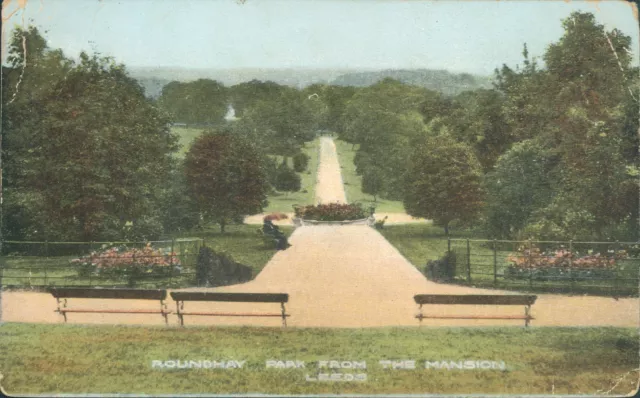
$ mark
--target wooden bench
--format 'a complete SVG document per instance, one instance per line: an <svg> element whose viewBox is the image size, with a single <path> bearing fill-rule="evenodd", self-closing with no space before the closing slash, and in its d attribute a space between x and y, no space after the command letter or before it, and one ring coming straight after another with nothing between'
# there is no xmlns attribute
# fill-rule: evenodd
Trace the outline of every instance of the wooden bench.
<svg viewBox="0 0 640 398"><path fill-rule="evenodd" d="M531 315L530 311L537 298L535 295L446 295L422 294L414 296L414 300L419 306L419 314L415 316L422 322L422 319L492 319L521 320L525 320L525 328L529 325L530 321L534 319ZM494 305L498 306L507 305L524 305L524 316L509 316L505 315L497 316L472 316L450 315L424 315L422 311L422 306L426 304L455 305Z"/></svg>
<svg viewBox="0 0 640 398"><path fill-rule="evenodd" d="M288 294L284 293L232 293L210 292L171 292L170 295L176 302L177 309L176 314L180 320L180 324L184 325L184 315L203 316L219 316L240 317L244 316L263 317L281 317L283 327L286 327L286 318L291 315L286 313L285 304L288 300ZM188 301L225 302L273 303L280 303L281 311L277 313L241 313L219 312L197 312L184 310L184 303Z"/></svg>
<svg viewBox="0 0 640 398"><path fill-rule="evenodd" d="M166 323L168 323L168 315L171 311L164 302L168 293L165 290L128 289L112 288L51 288L50 293L57 299L58 308L54 311L62 314L66 323L67 321L67 313L119 313L142 314L161 314L164 318ZM160 304L160 308L156 309L102 309L80 308L71 308L67 307L67 299L71 298L94 299L113 299L136 300L159 300Z"/></svg>

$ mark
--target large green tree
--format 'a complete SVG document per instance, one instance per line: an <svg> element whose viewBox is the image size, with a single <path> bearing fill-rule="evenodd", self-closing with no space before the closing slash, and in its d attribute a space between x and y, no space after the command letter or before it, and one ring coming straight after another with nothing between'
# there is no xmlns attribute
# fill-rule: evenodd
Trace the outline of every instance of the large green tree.
<svg viewBox="0 0 640 398"><path fill-rule="evenodd" d="M240 220L243 216L258 213L266 206L268 185L263 163L262 155L255 145L239 136L225 131L214 131L202 135L196 138L185 158L185 168L186 180L190 195L197 204L204 219L219 224L221 232L225 233L225 226L231 222Z"/></svg>
<svg viewBox="0 0 640 398"><path fill-rule="evenodd" d="M413 141L422 136L424 128L423 117L418 111L428 90L407 85L391 79L386 79L374 85L361 89L349 100L344 116L346 129L340 134L341 139L359 146L354 160L358 174L365 176L368 192L373 178L381 184L376 191L380 196L390 199L401 199L404 186L403 176L407 169L407 153L412 149Z"/></svg>
<svg viewBox="0 0 640 398"><path fill-rule="evenodd" d="M631 68L630 38L617 30L607 31L603 25L598 24L593 14L576 12L563 21L564 34L559 41L550 45L543 56L547 68L538 68L535 60L530 60L525 46L525 66L515 71L507 67L498 72L496 87L506 95L504 113L515 140L534 138L543 150L553 150L557 157L557 178L552 187L554 199L549 205L533 212L529 222L537 227L524 228L531 234L544 230L547 237L557 239L581 236L588 239L611 239L622 236L620 226L637 217L637 139L637 68Z"/></svg>
<svg viewBox="0 0 640 398"><path fill-rule="evenodd" d="M190 124L198 124L213 125L222 123L229 104L227 89L220 83L214 80L206 79L199 79L194 81L185 83L174 81L163 87L158 103L164 110L171 114L173 121Z"/></svg>
<svg viewBox="0 0 640 398"><path fill-rule="evenodd" d="M537 140L531 139L516 144L499 158L494 169L485 176L487 211L487 231L492 238L511 239L517 237L519 232L526 226L534 212L549 205L553 197L555 187L558 183L558 176L554 175L558 162L557 157L552 150L544 148Z"/></svg>
<svg viewBox="0 0 640 398"><path fill-rule="evenodd" d="M5 231L19 239L45 239L96 240L121 237L127 232L142 225L158 224L158 202L164 181L172 166L172 152L177 149L177 139L168 128L168 118L145 97L142 87L129 76L124 66L110 59L82 53L78 62L69 61L59 50L48 50L42 37L34 27L25 32L18 28L14 31L9 48L12 73L19 71L18 83L5 86L4 100L8 98L3 115L3 140L4 174L8 196L4 205L5 213L19 215L5 219ZM25 61L21 52L23 36L27 42L33 40L38 50Z"/></svg>
<svg viewBox="0 0 640 398"><path fill-rule="evenodd" d="M472 148L467 144L458 142L446 134L426 138L423 143L415 147L410 157L410 166L405 178L405 186L403 202L407 213L415 217L421 217L433 219L435 223L444 227L445 234L449 235L449 226L452 221L470 222L479 215L483 205L482 176L481 167L473 152Z"/></svg>
<svg viewBox="0 0 640 398"><path fill-rule="evenodd" d="M242 119L237 124L236 129L239 134L247 135L252 140L258 143L266 153L290 157L299 153L304 143L315 138L318 125L318 113L316 108L320 101L306 96L301 92L292 88L283 89L274 97L259 101L244 111Z"/></svg>
<svg viewBox="0 0 640 398"><path fill-rule="evenodd" d="M480 90L464 92L454 98L451 105L450 112L443 114L456 139L472 146L478 159L482 165L485 172L492 169L498 157L508 149L516 140L503 114L504 95L496 90L478 89Z"/></svg>
<svg viewBox="0 0 640 398"><path fill-rule="evenodd" d="M256 105L259 101L270 101L279 96L281 92L290 88L271 81L262 81L255 79L248 82L245 82L229 87L229 98L234 108L236 116L240 118L244 115L245 110L249 109Z"/></svg>
<svg viewBox="0 0 640 398"><path fill-rule="evenodd" d="M213 125L223 123L225 115L227 111L229 102L227 90L222 84L216 81L208 79L200 79L190 82L182 82L174 81L163 87L161 95L158 101L159 105L166 111L171 114L174 121L189 124L198 124Z"/></svg>

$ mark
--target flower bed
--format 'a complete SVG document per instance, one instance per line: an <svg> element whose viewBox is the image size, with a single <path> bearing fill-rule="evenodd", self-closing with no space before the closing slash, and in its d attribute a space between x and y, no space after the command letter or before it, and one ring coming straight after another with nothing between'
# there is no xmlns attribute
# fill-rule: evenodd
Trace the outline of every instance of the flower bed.
<svg viewBox="0 0 640 398"><path fill-rule="evenodd" d="M295 207L295 217L305 220L324 221L345 221L366 219L367 215L360 204L352 204L330 203L329 204L311 205L299 207Z"/></svg>
<svg viewBox="0 0 640 398"><path fill-rule="evenodd" d="M168 275L171 273L179 273L181 269L180 261L175 252L167 251L163 249L154 249L149 242L143 249L130 249L125 246L108 248L99 251L95 251L86 256L71 260L71 264L76 265L78 272L78 276L83 277L93 274L119 279L124 277L129 278L135 275L149 274L162 275Z"/></svg>
<svg viewBox="0 0 640 398"><path fill-rule="evenodd" d="M617 261L628 257L626 251L609 252L607 256L599 253L589 253L583 256L578 256L578 253L562 249L549 252L542 252L536 247L531 249L525 248L519 250L517 254L510 255L507 259L511 264L505 270L505 277L511 279L560 280L615 279Z"/></svg>

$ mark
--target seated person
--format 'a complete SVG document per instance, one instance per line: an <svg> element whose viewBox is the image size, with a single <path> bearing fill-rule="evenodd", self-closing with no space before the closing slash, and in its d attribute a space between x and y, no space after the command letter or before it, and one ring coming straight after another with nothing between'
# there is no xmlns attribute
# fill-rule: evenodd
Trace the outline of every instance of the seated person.
<svg viewBox="0 0 640 398"><path fill-rule="evenodd" d="M279 250L284 250L291 246L288 241L285 235L280 231L278 227L274 225L270 219L265 219L263 226L263 232L266 234L272 235L277 242L276 248Z"/></svg>

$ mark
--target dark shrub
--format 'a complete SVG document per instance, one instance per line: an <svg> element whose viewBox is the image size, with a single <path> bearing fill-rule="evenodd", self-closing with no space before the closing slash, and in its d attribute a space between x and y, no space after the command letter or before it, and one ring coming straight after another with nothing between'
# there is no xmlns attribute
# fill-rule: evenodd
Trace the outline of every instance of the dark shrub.
<svg viewBox="0 0 640 398"><path fill-rule="evenodd" d="M275 187L278 191L287 192L298 192L301 188L301 178L294 170L290 168L285 164L281 164L277 170L277 174L276 178Z"/></svg>
<svg viewBox="0 0 640 398"><path fill-rule="evenodd" d="M293 167L296 172L302 172L306 170L308 166L309 160L309 156L302 152L299 152L299 153L293 156Z"/></svg>
<svg viewBox="0 0 640 398"><path fill-rule="evenodd" d="M199 252L196 268L196 282L197 286L211 287L228 285L240 283L248 281L252 279L252 271L250 267L236 263L226 256L221 254L216 253L208 247L202 247Z"/></svg>
<svg viewBox="0 0 640 398"><path fill-rule="evenodd" d="M456 256L454 251L448 251L441 259L428 261L425 271L428 280L447 282L451 281L455 278L456 270Z"/></svg>

